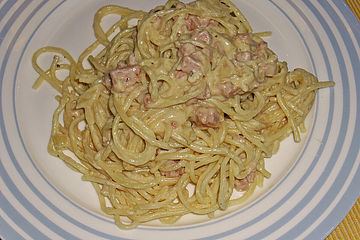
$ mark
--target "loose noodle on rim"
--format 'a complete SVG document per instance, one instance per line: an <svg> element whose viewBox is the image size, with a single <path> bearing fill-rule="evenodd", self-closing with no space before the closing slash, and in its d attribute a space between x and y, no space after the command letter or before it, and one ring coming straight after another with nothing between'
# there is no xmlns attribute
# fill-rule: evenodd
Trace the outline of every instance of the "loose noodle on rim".
<svg viewBox="0 0 360 240"><path fill-rule="evenodd" d="M84 50L76 62L66 50L54 47L45 47L36 51L32 60L34 68L40 75L33 86L36 90L45 80L60 93L56 98L59 103L53 118L51 135L48 147L49 153L60 158L73 170L81 173L83 180L91 182L97 193L102 210L113 217L120 228L130 229L149 221L157 219L164 223L173 223L187 213L214 215L215 210L225 210L230 206L244 202L270 174L265 168L264 158L268 158L278 151L280 141L292 133L296 142L300 142L300 130L304 130L303 123L314 102L317 89L332 86L333 82L318 82L317 77L299 68L289 73L286 62L280 62L262 38L271 34L267 32L254 33L246 19L237 7L228 0L200 0L187 4L174 0L170 0L163 6L159 6L147 13L113 5L103 7L96 13L93 24L96 41ZM39 56L49 52L55 55L49 69L43 70L38 63ZM106 31L101 26L102 19L111 14L119 15L120 19ZM234 197L233 190L243 192L240 197ZM68 73L63 80L57 74L61 72ZM87 60L91 67L83 66ZM76 155L70 158L69 151ZM135 20L138 25L130 25Z"/></svg>

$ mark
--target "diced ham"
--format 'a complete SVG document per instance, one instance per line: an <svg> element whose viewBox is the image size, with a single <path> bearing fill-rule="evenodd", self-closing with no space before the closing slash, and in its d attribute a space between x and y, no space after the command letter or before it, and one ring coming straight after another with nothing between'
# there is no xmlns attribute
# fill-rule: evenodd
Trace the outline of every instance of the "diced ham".
<svg viewBox="0 0 360 240"><path fill-rule="evenodd" d="M121 67L111 71L110 74L111 79L112 83L112 90L119 93L124 92L137 83L141 82L140 79L140 67L137 65L133 66L131 66Z"/></svg>
<svg viewBox="0 0 360 240"><path fill-rule="evenodd" d="M183 80L187 78L188 75L186 75L188 74L182 71L177 70L174 74L175 74L175 78L179 80Z"/></svg>
<svg viewBox="0 0 360 240"><path fill-rule="evenodd" d="M186 25L187 29L191 31L196 29L197 28L199 23L198 22L198 18L194 16L190 15L189 15L186 20Z"/></svg>
<svg viewBox="0 0 360 240"><path fill-rule="evenodd" d="M242 179L235 179L234 183L234 187L236 191L247 191L249 187L249 183L246 178Z"/></svg>
<svg viewBox="0 0 360 240"><path fill-rule="evenodd" d="M235 55L235 59L238 61L248 61L252 59L252 55L250 51L240 51L242 52L237 52Z"/></svg>
<svg viewBox="0 0 360 240"><path fill-rule="evenodd" d="M206 86L203 93L199 94L196 98L196 99L203 100L207 99L211 97L211 94L210 89L208 85L206 85Z"/></svg>
<svg viewBox="0 0 360 240"><path fill-rule="evenodd" d="M270 77L275 75L277 71L277 63L275 62L269 62L271 63L260 64L259 67L259 72L261 72L266 76Z"/></svg>
<svg viewBox="0 0 360 240"><path fill-rule="evenodd" d="M266 52L267 47L267 43L265 41L261 41L261 42L257 44L256 52L256 56L260 58L261 57L267 58L267 50Z"/></svg>
<svg viewBox="0 0 360 240"><path fill-rule="evenodd" d="M250 40L252 38L252 34L250 33L243 33L235 35L235 39L240 40Z"/></svg>
<svg viewBox="0 0 360 240"><path fill-rule="evenodd" d="M174 129L178 128L178 123L175 121L171 121L170 124L170 126Z"/></svg>
<svg viewBox="0 0 360 240"><path fill-rule="evenodd" d="M180 67L181 65L181 70L186 73L194 72L200 72L201 70L200 62L198 62L195 58L195 56L191 55L192 56L187 56L183 57L182 61Z"/></svg>
<svg viewBox="0 0 360 240"><path fill-rule="evenodd" d="M180 56L188 56L195 52L196 51L196 47L193 44L189 43L183 43L185 44L180 44L179 49Z"/></svg>
<svg viewBox="0 0 360 240"><path fill-rule="evenodd" d="M206 107L203 106L195 108L195 121L196 125L206 127L219 127L221 118L220 119L220 114L218 110L214 107Z"/></svg>
<svg viewBox="0 0 360 240"><path fill-rule="evenodd" d="M181 168L174 170L165 172L165 177L170 178L176 178L180 176L184 173L184 167L181 167Z"/></svg>
<svg viewBox="0 0 360 240"><path fill-rule="evenodd" d="M212 37L208 31L204 30L205 31L196 32L198 33L194 34L193 39L200 42L210 45L212 40Z"/></svg>
<svg viewBox="0 0 360 240"><path fill-rule="evenodd" d="M235 190L240 191L247 191L249 188L250 183L254 183L255 173L254 171L251 171L245 178L241 179L236 179L235 178L234 185Z"/></svg>
<svg viewBox="0 0 360 240"><path fill-rule="evenodd" d="M268 42L262 41L257 45L259 46L257 46L259 50L263 50L267 48L268 44L266 43Z"/></svg>
<svg viewBox="0 0 360 240"><path fill-rule="evenodd" d="M185 171L184 167L179 167L178 169L172 170L171 171L161 170L165 176L165 177L170 178L175 178L181 176ZM173 168L177 163L178 165L179 160L167 160L169 161L165 161L162 165L162 168L166 169ZM167 153L171 151L159 151L158 154L161 154L162 152Z"/></svg>
<svg viewBox="0 0 360 240"><path fill-rule="evenodd" d="M231 97L241 92L242 91L241 88L235 86L232 82L228 81L223 83L218 83L217 86L219 89L222 95L227 98Z"/></svg>
<svg viewBox="0 0 360 240"><path fill-rule="evenodd" d="M208 26L210 22L210 19L202 18L193 15L189 15L186 19L186 26L188 30L192 31L199 28L203 28Z"/></svg>
<svg viewBox="0 0 360 240"><path fill-rule="evenodd" d="M202 27L207 27L210 23L210 19L204 18L202 18L198 17L199 21L199 27L204 28Z"/></svg>
<svg viewBox="0 0 360 240"><path fill-rule="evenodd" d="M151 102L151 95L148 93L146 93L144 97L144 105L147 109L148 108Z"/></svg>
<svg viewBox="0 0 360 240"><path fill-rule="evenodd" d="M210 89L208 85L206 85L206 86L203 93L200 94L194 98L191 99L186 102L187 107L188 106L194 104L195 104L201 100L205 100L211 97L211 94Z"/></svg>

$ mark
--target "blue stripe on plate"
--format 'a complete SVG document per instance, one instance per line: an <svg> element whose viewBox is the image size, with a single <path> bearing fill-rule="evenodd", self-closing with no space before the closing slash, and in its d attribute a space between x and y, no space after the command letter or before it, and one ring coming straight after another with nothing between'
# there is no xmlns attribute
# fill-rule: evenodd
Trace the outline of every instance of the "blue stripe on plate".
<svg viewBox="0 0 360 240"><path fill-rule="evenodd" d="M12 150L10 145L7 144L7 149L10 156L15 167L21 176L28 186L42 201L46 205L62 217L73 224L86 231L93 234L103 238L110 239L126 239L114 236L101 232L96 229L93 229L74 219L70 216L59 209L48 200L29 180L24 173ZM26 43L18 62L16 71L13 83L13 110L15 114L15 119L17 119L16 115L15 106L15 93L16 77L18 73L20 63L28 45L34 35L39 28L54 11L65 2L65 0L60 3L53 9L49 12L35 29L31 36ZM67 239L78 239L77 237L58 226L56 224L50 223L48 219L42 222L52 230L59 233L59 234ZM36 166L30 156L25 146L19 130L18 122L16 120L16 125L18 133L20 137L23 148L34 166L45 181L55 190L61 195L66 198L52 186L41 173ZM32 17L36 14L32 13L20 28L13 39L11 47L9 47L8 52L10 53L18 37ZM20 193L14 183L12 188L15 188L17 197L20 198L23 205L28 205L33 206ZM30 212L39 220L44 217L40 211L32 206ZM85 212L100 219L105 220L93 214L88 211ZM8 143L6 131L4 131L5 142ZM9 54L3 59L5 64L8 60ZM76 205L68 199L67 200L75 206L82 210L85 210ZM0 121L1 125L5 125L2 122ZM11 181L9 177L7 181ZM107 222L112 222L106 219ZM44 1L44 4L48 1Z"/></svg>
<svg viewBox="0 0 360 240"><path fill-rule="evenodd" d="M37 230L38 229L26 220L18 213L16 209L15 209L9 204L12 207L6 208L2 208L7 214L15 223L20 224L20 228L27 232L30 236L38 236L36 235L44 236ZM12 24L24 10L30 2L25 2L16 9L14 13L10 18L1 31L0 36L6 36ZM14 190L15 185L12 182L3 166L1 160L0 165L0 175L7 186L11 191ZM2 86L4 74L6 68L7 60L10 54L9 49L3 61L0 73L0 92L2 92ZM0 105L0 126L3 133L2 137L4 138L5 128L4 124L3 115L2 105ZM2 206L6 206L8 202L7 202L6 198L1 198ZM7 148L10 144L6 141L4 141ZM4 37L0 37L0 45L2 42ZM18 198L19 201L22 202L20 199Z"/></svg>
<svg viewBox="0 0 360 240"><path fill-rule="evenodd" d="M358 45L360 45L360 23L359 21L351 10L349 6L344 2L340 1L333 1L333 2L342 13L343 17L345 17L345 18L350 26L350 29L347 28L347 31L352 31L357 41ZM360 48L360 46L357 47ZM357 64L360 65L360 63ZM346 5L345 7L343 6Z"/></svg>
<svg viewBox="0 0 360 240"><path fill-rule="evenodd" d="M1 7L0 12L0 22L6 15L6 14L16 2L17 1L8 1ZM0 39L4 39L1 37L5 37L1 35L0 34Z"/></svg>
<svg viewBox="0 0 360 240"><path fill-rule="evenodd" d="M12 219L13 222L17 224L19 228L20 228L25 232L31 237L34 239L49 239L48 237L38 230L36 226L34 226L34 223L31 223L23 217L21 213L18 212L18 209L14 208L4 195L0 192L0 203L2 208L4 212L6 212L7 216ZM7 237L9 237L9 239L18 239L17 235L12 235ZM0 224L0 230L1 232L6 230L8 228L2 227L4 226ZM7 235L13 233L12 228L8 230ZM26 209L26 206L21 202L21 203ZM10 182L6 182L7 184ZM2 173L1 170L0 173Z"/></svg>
<svg viewBox="0 0 360 240"><path fill-rule="evenodd" d="M314 195L321 189L324 183L328 178L334 166L343 146L346 132L342 130L337 137L337 143L330 159L324 171L315 183L311 189L305 196L294 208L271 227L280 227L293 218L312 200ZM310 2L306 2L309 8L318 19L320 23L327 33L329 37L335 52L336 52L338 62L340 66L341 75L343 80L343 97L344 107L342 115L341 129L346 129L348 125L348 118L350 110L348 106L350 101L349 98L349 85L347 81L348 77L347 73L345 70L345 63L339 47L333 34L321 15L313 6ZM321 214L331 202L333 198L324 200L318 205L300 222L292 229L284 235L283 235L281 239L285 239L294 238L307 229ZM346 176L350 169L344 167L337 177L338 182L335 181L334 185L332 188L335 194L341 187L341 180ZM309 26L312 32L317 35L317 40L321 41L308 18L301 12L302 16ZM257 237L268 235L271 232L269 228L268 231L263 233L263 235L257 235ZM297 6L292 3L290 3L300 13L301 11ZM328 133L328 127L330 126L330 122L328 122L327 131ZM331 94L333 94L333 89L331 89ZM329 104L333 107L333 102ZM328 192L325 196L326 196L330 193Z"/></svg>
<svg viewBox="0 0 360 240"><path fill-rule="evenodd" d="M350 171L351 171L358 152L358 147L359 137L354 135L353 134L352 143L348 155L342 167L333 184L317 206L296 226L296 230L294 229L283 236L284 240L290 237L296 237L295 232L300 233L309 227L311 223L315 221L326 209L331 203L341 189ZM345 108L343 114L341 129L343 129L339 136L336 147L331 158L331 162L334 164L340 153L348 124L350 98L345 98L345 96L349 96L349 85L347 81L348 77L345 67L345 63L341 53L340 48L330 28L319 12L317 10L311 3L306 3L318 18L330 38L340 64L340 69L343 81L344 89L343 97L344 97L344 103ZM344 26L334 10L328 5L322 2L323 6L333 19L336 15L335 24L343 37L349 54L352 61L354 70L356 69L356 64L359 60L354 48ZM341 213L337 218L333 218L333 216L327 216L328 223L323 222L321 226L324 228L318 227L312 234L308 236L310 240L318 237L325 237L322 235L337 223L341 221ZM350 209L352 204L347 205L343 205L342 209L337 209L345 214L344 207ZM326 179L317 183L319 190ZM356 122L358 122L359 111L357 111ZM357 196L353 194L354 196L352 201L354 202ZM347 199L349 196L344 195L343 199ZM316 193L315 188L312 192ZM325 173L329 174L330 170ZM353 133L357 133L357 131L353 131ZM359 76L356 73L355 76ZM345 204L342 201L341 204Z"/></svg>
<svg viewBox="0 0 360 240"><path fill-rule="evenodd" d="M358 163L358 167L355 175L352 179L360 179L360 168L358 159L360 138L359 131L360 133L360 93L360 70L359 66L360 62L359 56L356 51L360 46L355 47L348 30L334 9L325 1L318 1L326 11L332 18L345 43L348 53L349 53L354 73L353 77L355 83L356 103L352 103L356 106L356 116L354 133L349 150L348 150L345 162L336 180L322 200L322 205L313 211L321 212L325 210L326 206L330 205L332 199L335 199L338 192L342 187L345 181L348 180L343 176L348 176L348 174ZM360 189L358 185L358 181L352 181L351 185L347 187L346 191L341 199L333 210L308 237L309 239L313 239L317 237L323 237L324 232L328 232L340 222L351 208L358 197L360 192ZM346 18L349 24L354 22L355 18L352 13L347 12L354 18ZM360 25L356 18L357 25L354 29L359 32L360 28ZM347 7L337 5L338 9L343 9L342 14ZM354 35L359 44L360 41L360 34Z"/></svg>
<svg viewBox="0 0 360 240"><path fill-rule="evenodd" d="M24 2L20 7L16 9L14 13L6 23L4 27L1 29L0 36L0 45L1 45L3 40L8 32L13 23L17 18L30 2ZM6 13L16 1L9 1L0 9L4 12L0 12L0 14L3 14L5 15L5 11ZM2 77L0 80L0 83L2 83ZM0 15L1 16L3 15Z"/></svg>
<svg viewBox="0 0 360 240"><path fill-rule="evenodd" d="M359 139L358 132L352 131L353 135L351 145L344 163L332 186L328 190L328 191L321 200L321 204L318 204L297 226L297 228L305 230L310 226L311 222L314 222L326 209L336 197L338 192L342 189L344 182L348 179L346 178L352 169L359 149ZM344 129L340 133L334 152L331 158L331 162L336 162L340 154L348 125L350 112L349 85L348 81L349 77L346 71L345 62L338 43L335 38L335 37L328 24L317 9L310 3L307 3L308 6L318 18L328 35L335 51L340 67L344 92L343 91L344 105L341 129ZM353 66L352 65L354 71L359 67L354 64L360 62L357 55L351 40L346 29L341 20L332 7L324 2L318 1L331 17L334 22L337 29L343 38ZM334 224L338 223L342 220L341 215L333 219L326 217ZM313 235L308 237L313 240L314 235L320 232L320 228L312 233ZM327 228L322 230L328 230L335 225L327 225L323 224L321 225ZM284 235L284 239L290 236L293 236L294 231L290 231L288 234ZM356 122L358 122L359 116L359 112L356 113ZM341 205L349 210L352 205L346 205L348 206ZM354 153L355 153L355 157L348 157ZM319 184L324 184L325 180ZM345 195L343 199L349 197Z"/></svg>
<svg viewBox="0 0 360 240"><path fill-rule="evenodd" d="M50 229L58 234L67 238L74 237L72 234L70 234L52 222L45 216L34 206L27 200L12 181L1 162L0 164L0 174L7 186L20 203L37 219ZM3 83L3 79L7 63L13 48L19 36L29 22L32 17L45 5L47 1L43 1L34 9L19 28L15 34L5 54L1 68L0 73L0 92L2 92ZM0 126L3 133L3 139L10 158L15 165L19 173L23 178L25 182L32 185L25 177L21 168L18 164L7 137L7 133L4 121L2 105L0 105ZM32 1L25 1L14 13L8 21L5 26L2 30L2 34L5 36L10 29L13 23L21 14L24 10ZM27 221L23 221L19 222L22 223L19 227L27 230L30 236L34 237L34 239L43 239L45 236L38 231L32 224ZM3 210L10 216L15 216L14 211L11 211L11 208L7 208ZM11 214L7 213L10 209ZM17 213L20 215L22 213ZM17 221L13 221L17 223Z"/></svg>
<svg viewBox="0 0 360 240"><path fill-rule="evenodd" d="M0 216L0 227L1 225L0 232L0 239L4 239L2 240L8 239L25 240L25 238L24 238L15 230ZM1 193L0 194L0 198L2 198L3 197ZM1 199L0 202L1 204Z"/></svg>

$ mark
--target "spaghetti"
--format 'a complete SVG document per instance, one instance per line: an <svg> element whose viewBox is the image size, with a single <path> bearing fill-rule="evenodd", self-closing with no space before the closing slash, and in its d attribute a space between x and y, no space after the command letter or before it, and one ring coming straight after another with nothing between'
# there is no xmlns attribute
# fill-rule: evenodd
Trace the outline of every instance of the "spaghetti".
<svg viewBox="0 0 360 240"><path fill-rule="evenodd" d="M159 6L147 13L113 5L103 7L96 13L93 24L96 41L85 50L76 62L65 50L54 47L44 47L35 52L32 61L34 67L40 75L33 87L37 89L45 80L60 93L56 98L60 103L53 116L51 136L48 146L49 153L60 158L72 169L82 174L82 180L91 182L97 192L102 210L113 217L120 228L129 229L149 221L157 219L164 223L173 223L187 213L214 215L215 210L225 210L230 206L244 201L270 174L265 168L264 158L268 158L277 152L280 141L292 134L296 142L300 141L300 130L306 117L313 105L317 89L332 86L332 82L320 82L311 74L299 68L289 73L286 62L280 62L262 38L270 33L253 33L249 24L238 8L228 0L200 0L186 4L175 0L170 0L163 6ZM55 56L49 69L44 70L38 64L38 56L51 51ZM109 14L116 14L122 17L106 31L101 26L102 19ZM68 73L63 80L57 76L59 70ZM243 192L241 197L234 198L233 190ZM91 68L83 66L86 61L90 63ZM137 25L130 25L134 20L138 21ZM72 152L76 157L70 157L68 151Z"/></svg>

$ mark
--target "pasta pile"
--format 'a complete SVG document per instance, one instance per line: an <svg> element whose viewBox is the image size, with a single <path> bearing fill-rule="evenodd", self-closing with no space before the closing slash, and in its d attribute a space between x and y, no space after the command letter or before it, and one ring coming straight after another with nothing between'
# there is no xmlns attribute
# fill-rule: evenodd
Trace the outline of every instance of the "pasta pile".
<svg viewBox="0 0 360 240"><path fill-rule="evenodd" d="M91 182L97 193L102 210L107 214L113 216L117 225L123 229L130 229L149 221L156 220L169 224L189 213L213 216L214 212L245 201L270 174L265 168L264 158L268 158L278 151L280 141L292 134L296 142L300 141L300 131L303 127L303 122L313 105L317 89L332 86L331 82L320 82L311 74L299 68L289 73L286 62L281 62L263 39L270 32L254 33L246 19L235 5L228 0L200 0L186 4L175 0L170 0L163 6L159 6L147 13L113 5L103 7L96 13L93 24L96 41L83 52L77 61L65 50L54 47L44 47L35 52L32 62L35 69L40 75L33 87L37 89L45 80L60 93L56 98L60 103L53 116L51 136L48 147L49 153L60 158L72 169L82 174L82 180ZM122 17L106 31L101 26L102 18L112 13ZM49 69L42 69L38 63L39 56L49 52L55 55ZM59 71L68 73L64 80L58 77ZM234 197L233 191L244 192L238 197ZM75 154L76 158L70 157L69 151ZM88 61L90 68L83 65ZM130 25L135 20L138 25Z"/></svg>

